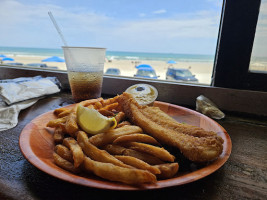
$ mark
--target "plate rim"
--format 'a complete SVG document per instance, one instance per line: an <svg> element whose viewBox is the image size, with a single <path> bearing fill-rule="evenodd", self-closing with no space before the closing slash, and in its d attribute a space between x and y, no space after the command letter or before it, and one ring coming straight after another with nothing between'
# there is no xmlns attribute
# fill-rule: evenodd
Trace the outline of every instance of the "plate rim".
<svg viewBox="0 0 267 200"><path fill-rule="evenodd" d="M33 134L27 129L31 129L34 124L33 122L38 119L53 112L53 110L49 111L37 116L28 123L22 130L19 137L19 144L20 150L25 158L34 166L40 170L56 178L72 183L89 187L101 189L118 190L148 190L157 189L176 186L187 184L201 179L215 172L224 165L229 158L231 153L232 148L232 144L231 139L228 133L222 126L212 119L194 110L181 106L165 102L155 101L156 104L162 104L166 106L174 107L184 111L198 115L216 124L222 131L226 140L223 145L224 145L223 151L219 158L213 161L210 165L189 173L185 175L164 180L158 180L156 184L145 184L140 187L114 182L107 180L102 179L98 180L79 176L65 170L57 166L58 170L56 170L50 166L37 156L36 156L30 146L30 134ZM212 170L207 171L210 167L216 165ZM71 104L63 107L70 107L76 104ZM185 180L181 181L179 180L183 178L188 178ZM195 177L193 178L186 177L190 175Z"/></svg>

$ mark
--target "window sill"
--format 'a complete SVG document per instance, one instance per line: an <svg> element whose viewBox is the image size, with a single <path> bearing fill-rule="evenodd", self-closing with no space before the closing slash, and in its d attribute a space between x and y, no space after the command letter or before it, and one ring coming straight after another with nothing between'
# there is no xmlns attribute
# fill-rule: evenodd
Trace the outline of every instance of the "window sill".
<svg viewBox="0 0 267 200"><path fill-rule="evenodd" d="M159 95L157 100L171 103L192 108L195 108L196 98L200 95L204 95L213 101L222 111L231 112L243 113L263 116L267 116L267 92L263 92L246 90L242 90L207 86L203 85L194 85L172 82L155 80L141 79L137 79L130 77L126 77L104 76L102 93L106 95L115 95L123 93L129 86L142 82L150 84L157 88ZM0 65L0 80L5 79L10 79L20 77L28 77L40 75L45 76L56 76L62 84L62 89L70 90L66 71L37 69L22 67L13 67Z"/></svg>

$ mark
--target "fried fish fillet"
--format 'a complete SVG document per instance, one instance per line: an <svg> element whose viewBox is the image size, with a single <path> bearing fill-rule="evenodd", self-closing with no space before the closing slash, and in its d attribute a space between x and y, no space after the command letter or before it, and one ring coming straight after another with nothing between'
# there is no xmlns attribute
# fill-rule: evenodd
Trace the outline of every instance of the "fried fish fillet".
<svg viewBox="0 0 267 200"><path fill-rule="evenodd" d="M194 126L180 123L176 121L158 108L154 107L142 106L137 103L131 94L123 93L118 99L123 111L126 115L131 121L133 123L141 127L144 131L146 133L152 136L157 139L161 143L166 144L180 149L181 153L190 160L198 162L204 162L213 160L219 156L222 152L223 148L223 139L214 132L212 131L207 131L199 127Z"/></svg>

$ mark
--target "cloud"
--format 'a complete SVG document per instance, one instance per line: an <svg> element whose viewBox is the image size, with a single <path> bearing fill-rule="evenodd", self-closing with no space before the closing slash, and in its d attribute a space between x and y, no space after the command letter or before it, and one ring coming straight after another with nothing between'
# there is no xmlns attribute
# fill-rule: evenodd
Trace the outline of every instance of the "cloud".
<svg viewBox="0 0 267 200"><path fill-rule="evenodd" d="M208 11L203 11L196 13L179 14L165 18L160 15L156 18L143 18L144 13L139 14L140 18L128 20L124 19L115 19L111 17L78 7L72 8L64 8L53 4L31 5L19 3L19 1L11 0L5 0L1 2L0 13L1 24L0 39L1 46L18 46L58 48L63 45L47 13L51 9L69 45L86 46L103 46L111 50L138 51L163 52L180 52L184 53L189 52L214 52L216 44L219 24L220 13L215 13ZM167 10L162 9L153 12L157 14L163 13Z"/></svg>
<svg viewBox="0 0 267 200"><path fill-rule="evenodd" d="M154 11L151 13L156 14L161 14L166 13L166 10L165 9L162 9Z"/></svg>
<svg viewBox="0 0 267 200"><path fill-rule="evenodd" d="M139 13L138 16L141 17L145 17L147 15L144 13Z"/></svg>
<svg viewBox="0 0 267 200"><path fill-rule="evenodd" d="M217 40L220 15L219 13L199 12L199 13L183 15L178 15L171 18L166 18L148 19L127 21L123 23L117 24L115 28L109 31L110 36L112 37L114 42L119 38L120 41L124 41L124 49L129 48L135 51L142 48L143 51L171 52L192 53L214 53ZM123 46L119 47L123 49Z"/></svg>
<svg viewBox="0 0 267 200"><path fill-rule="evenodd" d="M0 13L1 24L0 39L0 44L3 46L27 46L60 47L62 44L58 35L48 15L48 11L52 11L52 12L63 32L67 41L70 37L70 42L79 41L79 33L85 38L85 35L90 36L90 33L94 33L101 32L103 28L102 25L107 24L106 21L109 20L105 15L100 15L93 12L87 11L83 8L75 7L70 10L53 4L41 4L35 5L23 4L18 1L12 0L5 0L1 2Z"/></svg>

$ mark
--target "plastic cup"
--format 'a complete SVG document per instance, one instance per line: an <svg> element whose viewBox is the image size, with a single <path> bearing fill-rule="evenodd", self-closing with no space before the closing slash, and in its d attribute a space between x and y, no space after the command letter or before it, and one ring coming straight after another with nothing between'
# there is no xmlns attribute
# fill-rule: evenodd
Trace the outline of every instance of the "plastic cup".
<svg viewBox="0 0 267 200"><path fill-rule="evenodd" d="M98 98L101 96L102 85L103 79L103 73L106 48L81 47L77 47L63 46L64 55L68 73L68 77L73 98L75 102L83 101L82 100Z"/></svg>

